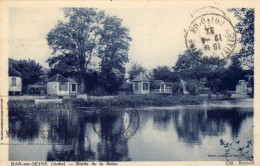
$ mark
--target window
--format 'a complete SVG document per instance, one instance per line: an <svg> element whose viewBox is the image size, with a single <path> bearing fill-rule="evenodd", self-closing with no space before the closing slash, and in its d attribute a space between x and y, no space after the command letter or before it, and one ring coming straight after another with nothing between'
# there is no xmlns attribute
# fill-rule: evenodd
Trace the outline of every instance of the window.
<svg viewBox="0 0 260 166"><path fill-rule="evenodd" d="M16 78L12 78L12 86L16 86Z"/></svg>
<svg viewBox="0 0 260 166"><path fill-rule="evenodd" d="M143 83L143 90L148 90L148 83Z"/></svg>
<svg viewBox="0 0 260 166"><path fill-rule="evenodd" d="M138 91L138 82L134 82L134 90L137 91Z"/></svg>
<svg viewBox="0 0 260 166"><path fill-rule="evenodd" d="M62 91L67 91L67 82L60 82L59 85L59 90Z"/></svg>

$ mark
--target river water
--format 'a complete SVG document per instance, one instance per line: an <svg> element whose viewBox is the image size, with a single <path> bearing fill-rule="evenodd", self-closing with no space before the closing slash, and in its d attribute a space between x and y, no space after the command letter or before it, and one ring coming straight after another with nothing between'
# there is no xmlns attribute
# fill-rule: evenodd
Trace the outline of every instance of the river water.
<svg viewBox="0 0 260 166"><path fill-rule="evenodd" d="M233 144L229 153L235 155L240 153L237 149L242 146L246 146L248 141L253 139L253 100L249 100L231 101L216 101L213 103L205 103L199 106L190 106L150 108L136 108L134 116L127 109L121 108L109 108L105 111L93 110L35 110L21 116L10 116L9 121L9 160L36 161L140 161L206 161L227 160L224 156L226 148L220 144L220 139ZM253 148L251 145L246 153L253 154ZM228 156L234 160L238 160L238 157L232 157ZM240 140L240 144L234 143Z"/></svg>

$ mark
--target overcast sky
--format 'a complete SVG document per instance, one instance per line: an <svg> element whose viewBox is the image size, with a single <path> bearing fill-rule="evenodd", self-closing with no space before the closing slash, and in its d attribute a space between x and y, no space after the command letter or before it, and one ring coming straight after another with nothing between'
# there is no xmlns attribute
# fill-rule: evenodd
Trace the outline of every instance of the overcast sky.
<svg viewBox="0 0 260 166"><path fill-rule="evenodd" d="M173 66L178 58L178 54L184 51L186 47L184 35L185 34L184 29L188 29L188 28L192 20L191 14L198 8L191 8L187 9L183 8L177 8L173 9L169 8L161 9L163 8L128 8L120 9L104 9L107 14L116 16L119 18L123 19L123 25L128 28L129 28L132 39L129 55L130 62L136 62L148 69L161 65ZM48 47L46 37L50 29L54 28L58 20L62 20L64 18L62 10L57 8L48 9L44 9L14 8L10 8L9 13L10 18L9 20L10 30L9 28L10 57L18 60L23 59L29 59L29 58L38 62L45 67L49 67L46 61L51 55L52 50ZM236 21L231 14L224 10L232 20Z"/></svg>

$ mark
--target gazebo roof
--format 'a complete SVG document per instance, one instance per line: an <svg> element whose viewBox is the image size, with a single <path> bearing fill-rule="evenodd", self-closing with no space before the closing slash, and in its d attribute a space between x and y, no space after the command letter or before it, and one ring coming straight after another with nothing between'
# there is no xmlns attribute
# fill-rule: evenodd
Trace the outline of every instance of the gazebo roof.
<svg viewBox="0 0 260 166"><path fill-rule="evenodd" d="M66 78L59 74L56 74L56 75L50 78L47 82L69 82Z"/></svg>
<svg viewBox="0 0 260 166"><path fill-rule="evenodd" d="M149 80L146 76L145 74L141 73L133 79L132 82L149 82Z"/></svg>

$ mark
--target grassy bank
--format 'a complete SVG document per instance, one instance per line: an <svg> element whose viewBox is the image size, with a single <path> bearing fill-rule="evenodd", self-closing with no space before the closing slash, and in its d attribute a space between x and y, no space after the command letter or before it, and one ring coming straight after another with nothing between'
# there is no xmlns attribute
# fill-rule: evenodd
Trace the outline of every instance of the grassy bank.
<svg viewBox="0 0 260 166"><path fill-rule="evenodd" d="M156 94L151 94L149 95L120 95L110 99L90 99L86 100L80 99L74 99L73 102L73 106L76 107L93 107L100 106L120 106L128 104L130 105L134 105L138 107L147 106L167 106L188 105L197 105L202 104L205 99L205 98L199 96L181 95L177 95L167 96Z"/></svg>

